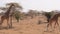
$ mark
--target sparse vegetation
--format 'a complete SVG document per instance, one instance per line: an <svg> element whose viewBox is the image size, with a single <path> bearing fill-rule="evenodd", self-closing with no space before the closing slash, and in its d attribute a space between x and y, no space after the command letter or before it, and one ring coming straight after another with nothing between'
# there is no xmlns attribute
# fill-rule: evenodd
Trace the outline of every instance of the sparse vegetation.
<svg viewBox="0 0 60 34"><path fill-rule="evenodd" d="M33 29L33 28L36 28L37 27L37 30L41 29L39 27L41 27L41 26L39 26L37 27L37 25L36 24L40 25L41 24L45 23L46 24L44 21L46 20L47 21L49 22L49 20L55 14L60 12L54 12L54 11L51 11L51 12L44 12L44 11L33 10L31 9L26 13L25 12L22 12L22 10L23 9L22 6L20 6L18 3L8 3L6 4L6 7L0 7L1 10L3 10L3 11L7 11L7 10L10 11L10 13L6 14L6 12L2 12L0 13L1 16L4 15L3 17L5 16L6 17L8 18L8 16L9 16L10 19L10 23L9 24L7 22L8 26L7 27L9 26L9 28L12 28L13 23L17 30L20 30L25 28L28 29L29 28L30 29L30 27L33 27L33 28L31 28L32 29L35 30L35 29ZM12 6L12 8L10 10L8 10L10 5L11 6L11 4L13 4L14 6ZM15 20L18 22L20 22L21 19L21 24L20 23L15 23ZM25 25L28 25L27 27L24 27ZM44 19L46 17L47 19ZM15 20L13 20L13 17ZM7 15L5 16L5 14ZM18 26L17 28L16 26ZM30 17L31 17L31 20ZM42 16L42 15L44 15ZM14 23L13 22L14 21ZM24 25L24 24L26 24ZM21 26L21 25L23 25ZM19 28L19 27L21 27ZM29 27L27 28L27 27ZM20 28L22 28L20 29ZM8 14L9 14L9 15ZM41 14L41 15L40 14ZM8 15L8 16L7 16ZM32 19L33 18L33 19ZM8 21L8 20L7 20ZM35 24L36 23L36 24ZM28 24L29 24L29 25ZM35 26L36 25L36 26ZM18 29L19 28L19 29ZM39 28L39 29L38 29ZM29 31L30 31L30 30Z"/></svg>
<svg viewBox="0 0 60 34"><path fill-rule="evenodd" d="M6 10L6 12L3 14L4 17L7 17L9 19L9 17L8 16L10 16L10 24L8 25L9 26L9 28L12 28L12 21L13 19L12 18L13 16L15 16L16 19L17 19L17 21L19 22L19 13L16 12L16 14L14 15L14 13L16 11L22 10L22 6L17 3L8 3L6 4L6 7L2 7L2 8L0 8L0 9L5 11ZM4 14L7 15L7 16L4 16ZM7 22L8 22L8 19ZM8 7L6 8L6 7Z"/></svg>
<svg viewBox="0 0 60 34"><path fill-rule="evenodd" d="M43 13L47 18L48 23L50 18L51 18L52 14L51 12L50 12L45 12Z"/></svg>
<svg viewBox="0 0 60 34"><path fill-rule="evenodd" d="M20 13L19 11L16 11L14 15L17 21L18 23L20 19L21 18Z"/></svg>

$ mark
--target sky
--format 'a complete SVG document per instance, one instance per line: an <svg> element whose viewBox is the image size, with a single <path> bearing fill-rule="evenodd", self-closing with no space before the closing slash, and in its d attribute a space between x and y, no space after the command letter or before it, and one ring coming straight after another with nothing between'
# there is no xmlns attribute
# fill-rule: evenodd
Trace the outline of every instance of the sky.
<svg viewBox="0 0 60 34"><path fill-rule="evenodd" d="M23 12L26 12L31 9L34 10L38 10L39 11L43 10L48 12L52 10L60 10L60 0L0 0L0 7L3 6L5 6L6 3L15 2L19 3L23 8ZM0 12L1 12L1 11L0 10Z"/></svg>

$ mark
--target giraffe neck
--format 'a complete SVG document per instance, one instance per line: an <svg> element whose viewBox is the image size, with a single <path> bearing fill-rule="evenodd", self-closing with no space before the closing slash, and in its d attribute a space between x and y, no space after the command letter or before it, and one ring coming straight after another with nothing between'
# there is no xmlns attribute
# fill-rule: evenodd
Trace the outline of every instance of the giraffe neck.
<svg viewBox="0 0 60 34"><path fill-rule="evenodd" d="M11 9L13 5L11 5L8 9L6 13L4 14L9 15Z"/></svg>

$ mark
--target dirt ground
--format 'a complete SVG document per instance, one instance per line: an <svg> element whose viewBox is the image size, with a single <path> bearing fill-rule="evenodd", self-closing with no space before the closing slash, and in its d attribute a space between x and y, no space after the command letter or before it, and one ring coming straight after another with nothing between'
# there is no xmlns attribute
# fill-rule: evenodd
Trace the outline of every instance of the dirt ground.
<svg viewBox="0 0 60 34"><path fill-rule="evenodd" d="M37 17L39 16L35 17L32 19L29 18L29 19L20 20L19 24L18 22L15 21L17 20L13 20L13 28L11 29L4 29L0 30L0 34L60 34L58 27L53 30L55 31L49 32L45 32L47 23L39 24L38 25L38 20L41 20L42 22L46 22L46 19L43 17ZM3 26L7 26L6 19L2 25Z"/></svg>

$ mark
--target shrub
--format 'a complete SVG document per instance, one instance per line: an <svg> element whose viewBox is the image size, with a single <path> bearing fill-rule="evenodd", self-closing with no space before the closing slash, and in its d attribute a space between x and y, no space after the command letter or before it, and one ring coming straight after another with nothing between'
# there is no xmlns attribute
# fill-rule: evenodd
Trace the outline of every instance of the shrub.
<svg viewBox="0 0 60 34"><path fill-rule="evenodd" d="M15 12L14 17L15 15L15 19L17 20L18 23L20 18L21 17L19 12L17 12L19 11Z"/></svg>

